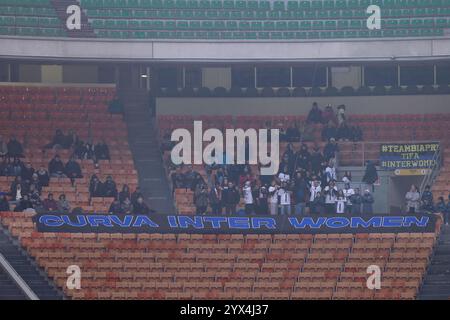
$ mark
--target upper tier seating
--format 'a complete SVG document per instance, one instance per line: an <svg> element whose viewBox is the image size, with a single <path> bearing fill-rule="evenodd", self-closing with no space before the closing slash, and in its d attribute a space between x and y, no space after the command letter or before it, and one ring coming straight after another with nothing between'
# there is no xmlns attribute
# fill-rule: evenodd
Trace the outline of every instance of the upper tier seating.
<svg viewBox="0 0 450 320"><path fill-rule="evenodd" d="M21 244L64 292L69 297L75 299L414 299L421 284L436 238L436 233L372 234L270 235L237 235L213 234L209 235L139 234L69 234L36 232L29 214L2 212L0 216L0 223L8 227L13 236L19 238ZM81 290L70 290L66 288L67 278L66 270L69 265L79 265L82 271ZM368 265L378 265L382 271L382 289L371 291L366 285Z"/></svg>
<svg viewBox="0 0 450 320"><path fill-rule="evenodd" d="M30 162L36 170L41 166L47 168L49 162L56 153L52 150L48 150L43 154L43 146L49 143L53 137L56 129L62 129L66 135L69 130L74 130L81 140L86 141L91 138L94 143L104 140L109 147L111 160L100 160L97 169L92 160L77 160L80 164L82 170L83 178L76 180L75 186L71 186L70 178L51 178L49 187L43 188L42 197L46 197L48 192L52 192L56 196L64 192L73 209L78 206L88 211L106 212L113 199L94 198L93 202L89 203L89 179L94 172L103 181L107 175L112 175L120 192L121 184L128 184L132 191L138 186L138 180L127 138L127 129L121 115L110 114L107 109L107 103L115 96L115 88L108 87L104 88L52 87L0 86L0 133L6 141L10 135L15 135L24 147L24 163ZM14 177L1 177L0 178L0 191L8 191ZM72 153L68 150L61 150L57 152L65 164Z"/></svg>
<svg viewBox="0 0 450 320"><path fill-rule="evenodd" d="M81 6L85 10L98 37L107 38L170 39L218 39L241 40L276 40L331 39L413 37L430 37L443 36L445 29L450 27L450 0L339 0L309 1L277 1L183 0L80 0ZM366 28L367 8L371 4L380 5L383 17L381 30L370 30Z"/></svg>
<svg viewBox="0 0 450 320"><path fill-rule="evenodd" d="M53 7L50 0L0 0L0 35L36 36L53 37L62 37L66 36L66 32Z"/></svg>

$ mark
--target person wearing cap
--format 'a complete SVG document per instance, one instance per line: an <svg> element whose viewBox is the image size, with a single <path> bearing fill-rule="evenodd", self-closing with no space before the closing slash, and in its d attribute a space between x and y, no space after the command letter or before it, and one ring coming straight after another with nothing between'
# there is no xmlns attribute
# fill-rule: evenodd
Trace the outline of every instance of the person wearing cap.
<svg viewBox="0 0 450 320"><path fill-rule="evenodd" d="M373 212L373 208L374 198L369 189L366 189L363 196L362 197L362 213L365 214L372 214Z"/></svg>

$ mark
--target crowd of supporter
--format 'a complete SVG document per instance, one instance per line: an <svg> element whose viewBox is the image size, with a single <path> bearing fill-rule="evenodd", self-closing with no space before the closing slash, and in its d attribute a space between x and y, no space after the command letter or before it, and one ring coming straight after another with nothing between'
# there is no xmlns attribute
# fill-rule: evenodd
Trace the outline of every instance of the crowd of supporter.
<svg viewBox="0 0 450 320"><path fill-rule="evenodd" d="M425 212L428 213L439 213L443 214L445 224L448 225L449 221L450 211L450 193L448 196L448 201L446 204L444 197L439 197L435 202L433 194L429 185L425 186L425 189L421 195L420 191L416 185L412 185L409 191L405 194L406 207L406 211L409 213Z"/></svg>
<svg viewBox="0 0 450 320"><path fill-rule="evenodd" d="M122 189L114 198L114 200L110 206L108 212L111 214L121 215L122 214L147 215L155 212L151 210L144 200L144 196L138 186L133 193L130 193L129 187L125 184Z"/></svg>

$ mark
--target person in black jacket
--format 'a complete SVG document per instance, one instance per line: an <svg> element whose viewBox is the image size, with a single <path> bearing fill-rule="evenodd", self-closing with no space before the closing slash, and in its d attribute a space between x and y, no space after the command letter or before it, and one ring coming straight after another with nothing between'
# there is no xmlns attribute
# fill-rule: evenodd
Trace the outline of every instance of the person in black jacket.
<svg viewBox="0 0 450 320"><path fill-rule="evenodd" d="M25 164L21 170L21 176L23 181L31 181L32 179L32 177L35 172L35 171L30 162L29 162Z"/></svg>
<svg viewBox="0 0 450 320"><path fill-rule="evenodd" d="M225 213L228 214L235 214L236 212L236 207L239 203L240 199L240 194L232 182L229 182L227 187L223 189L222 196L223 203L225 207Z"/></svg>
<svg viewBox="0 0 450 320"><path fill-rule="evenodd" d="M150 209L144 201L143 196L142 198L141 196L137 198L136 204L133 205L133 214L138 215L146 215L150 214L151 210Z"/></svg>
<svg viewBox="0 0 450 320"><path fill-rule="evenodd" d="M15 157L23 157L23 149L22 144L18 141L14 135L13 135L7 145L8 153L8 157L14 158Z"/></svg>
<svg viewBox="0 0 450 320"><path fill-rule="evenodd" d="M323 123L322 112L319 108L317 102L313 102L312 108L309 112L309 113L307 117L307 122L310 123Z"/></svg>
<svg viewBox="0 0 450 320"><path fill-rule="evenodd" d="M0 196L0 212L5 212L10 211L10 208L9 203L6 196L5 195L1 195L3 196Z"/></svg>
<svg viewBox="0 0 450 320"><path fill-rule="evenodd" d="M212 213L215 214L222 214L222 201L221 197L222 193L220 185L221 184L217 182L214 187L211 188L209 195L209 203L212 209Z"/></svg>
<svg viewBox="0 0 450 320"><path fill-rule="evenodd" d="M71 180L72 185L73 187L76 178L82 178L82 173L80 165L76 162L74 157L71 157L67 163L66 163L64 172Z"/></svg>
<svg viewBox="0 0 450 320"><path fill-rule="evenodd" d="M44 146L44 149L50 149L52 148L57 149L61 149L65 147L66 143L67 140L65 135L64 135L62 131L63 130L57 129L51 143L48 144Z"/></svg>
<svg viewBox="0 0 450 320"><path fill-rule="evenodd" d="M117 189L116 184L110 175L109 175L103 185L104 195L106 197L117 197L118 192Z"/></svg>
<svg viewBox="0 0 450 320"><path fill-rule="evenodd" d="M109 214L121 214L123 213L121 205L118 199L115 199L111 204L108 211Z"/></svg>
<svg viewBox="0 0 450 320"><path fill-rule="evenodd" d="M127 184L124 184L120 193L119 191L118 197L119 203L122 204L127 198L129 199L131 198L131 194L129 188Z"/></svg>
<svg viewBox="0 0 450 320"><path fill-rule="evenodd" d="M96 145L94 150L96 159L97 161L100 160L109 160L110 158L110 156L109 149L107 145L103 140Z"/></svg>
<svg viewBox="0 0 450 320"><path fill-rule="evenodd" d="M41 166L38 171L36 171L37 176L39 180L40 186L45 187L49 185L50 177L48 172L45 168Z"/></svg>
<svg viewBox="0 0 450 320"><path fill-rule="evenodd" d="M95 174L91 177L89 189L91 199L93 197L103 197L104 195L103 189L103 185L102 183L96 175Z"/></svg>
<svg viewBox="0 0 450 320"><path fill-rule="evenodd" d="M59 155L55 155L55 157L49 162L48 169L49 172L51 177L56 177L60 178L61 177L66 177L64 173L65 172L65 168L63 163Z"/></svg>
<svg viewBox="0 0 450 320"><path fill-rule="evenodd" d="M21 212L27 209L32 208L33 208L33 204L32 203L29 199L28 195L26 193L20 201L19 204L15 207L14 212Z"/></svg>

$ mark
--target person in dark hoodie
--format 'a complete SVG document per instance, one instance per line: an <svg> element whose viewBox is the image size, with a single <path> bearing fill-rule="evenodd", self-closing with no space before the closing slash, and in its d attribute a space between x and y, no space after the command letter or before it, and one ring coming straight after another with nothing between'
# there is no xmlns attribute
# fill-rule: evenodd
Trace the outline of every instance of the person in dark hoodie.
<svg viewBox="0 0 450 320"><path fill-rule="evenodd" d="M225 213L228 214L235 214L236 212L236 207L240 200L240 194L239 192L234 185L233 182L229 182L227 187L225 188L224 186L224 189L222 193L222 197L223 203L225 207Z"/></svg>
<svg viewBox="0 0 450 320"><path fill-rule="evenodd" d="M65 168L63 163L59 155L55 155L55 157L49 162L48 169L49 172L51 177L57 177L59 178L66 177L64 173L65 172Z"/></svg>
<svg viewBox="0 0 450 320"><path fill-rule="evenodd" d="M94 150L96 159L97 161L100 160L110 160L110 154L109 149L105 141L101 141L96 145Z"/></svg>
<svg viewBox="0 0 450 320"><path fill-rule="evenodd" d="M370 185L372 185L372 189L374 188L374 184L378 179L378 173L375 165L372 161L368 160L366 164L366 168L365 173L363 177L362 181Z"/></svg>
<svg viewBox="0 0 450 320"><path fill-rule="evenodd" d="M363 199L360 193L360 189L355 187L354 194L349 197L351 198L349 198L352 204L352 214L357 215L361 213L361 206L363 202Z"/></svg>
<svg viewBox="0 0 450 320"><path fill-rule="evenodd" d="M151 213L151 211L147 204L144 201L143 197L138 197L136 202L137 203L133 205L133 214L138 215L147 215Z"/></svg>
<svg viewBox="0 0 450 320"><path fill-rule="evenodd" d="M55 134L52 140L53 141L43 147L45 148L43 149L53 149L51 148L58 149L62 149L66 145L66 141L67 141L66 137L60 129L55 130Z"/></svg>
<svg viewBox="0 0 450 320"><path fill-rule="evenodd" d="M70 179L73 187L76 178L82 178L82 173L80 165L76 162L74 157L71 157L67 163L66 163L64 172Z"/></svg>
<svg viewBox="0 0 450 320"><path fill-rule="evenodd" d="M36 170L37 177L38 175L39 182L42 187L45 187L49 185L50 177L48 172L45 168L41 166L37 172Z"/></svg>
<svg viewBox="0 0 450 320"><path fill-rule="evenodd" d="M118 199L115 199L111 204L108 210L109 215L110 214L114 214L116 215L118 214L122 214L123 212L122 207Z"/></svg>
<svg viewBox="0 0 450 320"><path fill-rule="evenodd" d="M318 106L317 102L313 102L312 108L309 112L307 118L307 122L310 123L322 123L323 121L322 112Z"/></svg>
<svg viewBox="0 0 450 320"><path fill-rule="evenodd" d="M18 141L14 135L12 136L11 136L10 140L7 145L8 153L8 157L14 158L15 157L23 157L23 149L22 144Z"/></svg>
<svg viewBox="0 0 450 320"><path fill-rule="evenodd" d="M107 176L106 181L105 181L103 186L104 190L104 196L107 197L117 197L118 192L117 189L116 184L112 178L111 176Z"/></svg>
<svg viewBox="0 0 450 320"><path fill-rule="evenodd" d="M103 188L103 184L95 174L91 177L89 189L91 199L93 197L103 197L104 195Z"/></svg>
<svg viewBox="0 0 450 320"><path fill-rule="evenodd" d="M29 162L24 165L24 166L21 170L21 176L23 181L31 181L32 179L33 173L34 175L35 171L30 162Z"/></svg>

